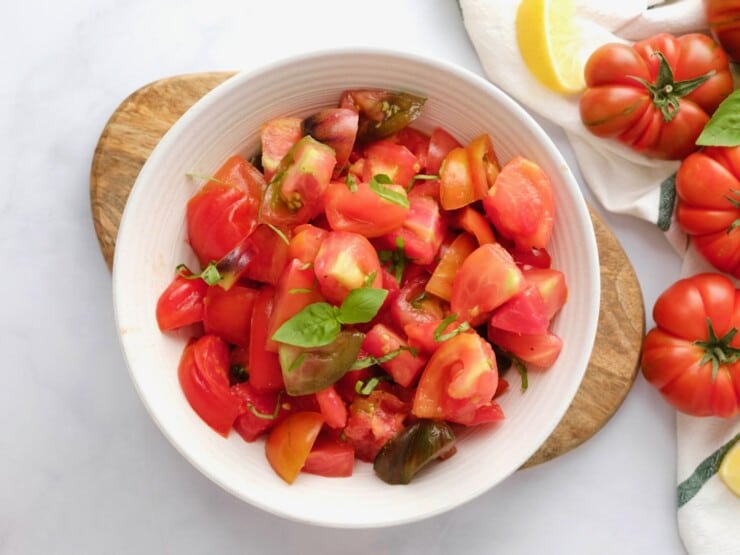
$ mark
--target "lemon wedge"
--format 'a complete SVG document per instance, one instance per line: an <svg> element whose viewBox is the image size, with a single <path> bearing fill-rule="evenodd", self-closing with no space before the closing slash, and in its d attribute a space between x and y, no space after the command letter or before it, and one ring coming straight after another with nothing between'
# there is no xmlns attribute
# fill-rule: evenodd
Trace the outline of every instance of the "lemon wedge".
<svg viewBox="0 0 740 555"><path fill-rule="evenodd" d="M726 454L723 459L718 471L718 476L722 481L736 496L740 497L740 442L738 442Z"/></svg>
<svg viewBox="0 0 740 555"><path fill-rule="evenodd" d="M575 9L573 0L523 0L519 5L516 16L516 36L519 49L526 66L539 81L549 89L559 93L572 94L580 92L585 86L583 75L583 62L581 51L580 33L575 21Z"/></svg>

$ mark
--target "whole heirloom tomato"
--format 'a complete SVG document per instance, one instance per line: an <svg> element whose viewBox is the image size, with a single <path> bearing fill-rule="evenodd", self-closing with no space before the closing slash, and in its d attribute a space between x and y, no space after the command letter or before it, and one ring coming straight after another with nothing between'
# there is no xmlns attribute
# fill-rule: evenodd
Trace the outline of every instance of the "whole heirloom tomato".
<svg viewBox="0 0 740 555"><path fill-rule="evenodd" d="M690 235L698 251L716 268L740 279L740 214L740 147L709 147L700 152L693 153L683 161L677 174L676 183L677 198L676 217L681 228Z"/></svg>
<svg viewBox="0 0 740 555"><path fill-rule="evenodd" d="M709 27L713 35L726 51L730 58L736 62L740 62L740 0L704 0L705 11Z"/></svg>
<svg viewBox="0 0 740 555"><path fill-rule="evenodd" d="M660 34L630 46L616 43L607 44L595 50L587 62L585 69L586 90L580 100L580 115L585 126L596 136L617 138L621 142L646 156L663 159L681 159L697 149L695 142L714 110L734 89L727 56L710 37L700 34L688 34L677 38L668 34Z"/></svg>
<svg viewBox="0 0 740 555"><path fill-rule="evenodd" d="M731 417L740 413L740 338L737 333L740 322L740 294L728 277L720 274L706 273L679 280L665 291L656 302L652 313L656 326L647 335L643 345L642 370L645 378L660 391L668 403L680 411L695 416L710 416Z"/></svg>

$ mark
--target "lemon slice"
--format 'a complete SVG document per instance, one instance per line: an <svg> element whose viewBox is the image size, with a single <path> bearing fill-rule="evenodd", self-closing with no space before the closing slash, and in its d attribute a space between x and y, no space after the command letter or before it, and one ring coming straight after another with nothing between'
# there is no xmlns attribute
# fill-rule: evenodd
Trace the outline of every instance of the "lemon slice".
<svg viewBox="0 0 740 555"><path fill-rule="evenodd" d="M516 33L518 46L526 66L543 85L556 92L570 94L580 92L585 86L583 75L583 63L579 30L575 22L575 9L573 0L524 0L520 3L516 16Z"/></svg>
<svg viewBox="0 0 740 555"><path fill-rule="evenodd" d="M733 446L733 447L724 457L718 471L718 476L725 484L736 496L740 497L740 441Z"/></svg>

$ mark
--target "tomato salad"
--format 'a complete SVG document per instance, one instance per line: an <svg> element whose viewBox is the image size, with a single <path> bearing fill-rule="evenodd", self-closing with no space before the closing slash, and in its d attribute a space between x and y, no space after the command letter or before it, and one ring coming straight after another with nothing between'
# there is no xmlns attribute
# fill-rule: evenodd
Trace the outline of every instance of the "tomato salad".
<svg viewBox="0 0 740 555"><path fill-rule="evenodd" d="M330 476L351 476L356 459L373 463L377 475L390 484L406 483L428 462L455 454L455 429L504 420L504 414L496 399L509 389L504 373L513 366L521 373L522 390L526 388L527 368L546 369L555 362L563 343L551 330L552 319L567 299L565 276L553 267L547 249L556 216L551 182L538 164L519 156L500 166L490 137L484 133L465 146L441 127L427 134L409 125L421 114L425 99L408 93L379 90L350 90L343 93L337 105L305 118L285 117L266 122L261 129L261 153L250 161L237 154L229 158L187 203L188 241L201 265L200 271L181 266L157 303L156 317L163 332L187 326L193 336L180 358L178 376L185 398L205 423L224 437L233 429L249 443L265 435L266 457L277 474L291 484L301 472Z"/></svg>

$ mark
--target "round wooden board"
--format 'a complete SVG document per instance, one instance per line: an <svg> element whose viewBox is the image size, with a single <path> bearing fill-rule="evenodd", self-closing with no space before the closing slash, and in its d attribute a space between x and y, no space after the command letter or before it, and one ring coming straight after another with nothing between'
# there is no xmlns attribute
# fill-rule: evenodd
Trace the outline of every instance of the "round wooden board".
<svg viewBox="0 0 740 555"><path fill-rule="evenodd" d="M633 269L618 240L600 217L591 209L591 216L598 244L601 275L600 315L597 335L587 371L576 396L562 420L548 439L523 467L532 466L552 459L576 447L599 431L620 406L633 384L638 369L645 326L644 307L640 287ZM221 72L185 75L163 79L142 87L122 102L106 124L96 148L91 169L90 189L93 218L101 249L108 266L112 265L116 236L122 212L131 188L141 168L152 150L167 130L194 102L234 73Z"/></svg>

